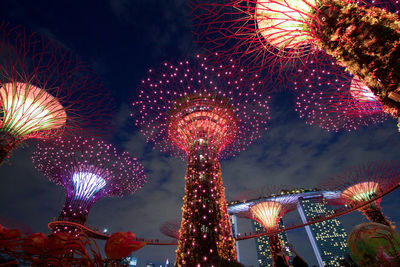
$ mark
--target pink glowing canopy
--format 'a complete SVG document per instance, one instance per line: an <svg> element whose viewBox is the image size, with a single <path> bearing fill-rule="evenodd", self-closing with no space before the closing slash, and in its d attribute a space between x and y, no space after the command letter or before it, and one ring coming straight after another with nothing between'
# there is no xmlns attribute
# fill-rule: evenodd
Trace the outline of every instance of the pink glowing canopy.
<svg viewBox="0 0 400 267"><path fill-rule="evenodd" d="M198 95L194 94L182 99L170 112L170 116L167 125L169 138L179 147L185 151L190 151L194 146L201 145L206 145L211 148L216 150L218 153L231 143L232 143L237 133L238 123L235 115L227 100L210 94L204 95Z"/></svg>
<svg viewBox="0 0 400 267"><path fill-rule="evenodd" d="M313 62L307 62L308 67L299 67L297 73L292 77L294 81L292 87L296 96L295 109L301 118L305 120L307 124L314 125L329 131L337 131L344 130L351 131L364 127L380 123L386 120L389 116L384 113L383 106L372 93L369 88L358 79L347 72L345 68L333 62L333 59L326 57L326 59L317 63Z"/></svg>
<svg viewBox="0 0 400 267"><path fill-rule="evenodd" d="M88 202L99 197L107 195L112 196L121 196L129 193L133 193L144 185L146 178L143 166L126 152L120 153L111 145L97 138L86 138L79 136L72 136L70 137L60 137L53 140L39 143L33 154L32 159L35 166L40 171L51 181L63 186L66 190L67 196L79 201Z"/></svg>
<svg viewBox="0 0 400 267"><path fill-rule="evenodd" d="M138 90L139 94L133 105L133 111L132 115L136 124L149 141L159 147L161 151L184 157L195 146L199 145L208 147L223 157L233 155L245 148L261 135L262 131L266 129L269 118L268 96L260 92L259 84L245 80L246 72L231 65L231 71L225 71L223 66L216 67L208 66L207 59L200 56L190 61L182 61L175 65L166 63L156 71L150 70L148 78L144 80Z"/></svg>

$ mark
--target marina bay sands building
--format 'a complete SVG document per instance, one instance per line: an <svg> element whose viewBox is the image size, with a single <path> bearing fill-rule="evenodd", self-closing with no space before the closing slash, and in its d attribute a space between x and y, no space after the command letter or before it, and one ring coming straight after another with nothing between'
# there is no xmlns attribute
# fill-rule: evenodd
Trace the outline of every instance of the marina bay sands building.
<svg viewBox="0 0 400 267"><path fill-rule="evenodd" d="M343 266L340 262L344 258L347 251L347 234L339 219L335 218L333 219L305 226L306 231L315 254L319 266ZM332 208L326 205L326 200L321 196L313 196L315 197L305 198L303 197L299 198L298 207L298 211L303 222L306 223L309 219L319 215L326 214L333 211Z"/></svg>
<svg viewBox="0 0 400 267"><path fill-rule="evenodd" d="M336 218L305 226L305 229L312 247L319 267L330 266L342 266L340 263L347 253L347 235L341 222ZM289 191L281 191L282 195L296 195L295 201L297 206L297 210L303 223L307 223L311 219L320 216L326 216L333 213L333 209L327 205L327 200L338 198L341 192L331 191L319 191L308 189L296 189ZM256 203L264 200L264 199L259 199L242 202L236 202L228 203L228 212L231 218L231 224L234 235L238 235L237 226L236 215L244 212ZM267 235L256 239L256 243L259 266L264 267L273 266ZM282 247L286 249L288 242L286 232L279 233L279 239L282 243ZM262 226L253 220L253 230L256 232L264 230ZM237 244L238 261L240 259L239 254L239 245ZM291 262L293 255L288 253ZM278 224L283 225L282 218ZM265 196L265 200L268 201L269 196Z"/></svg>
<svg viewBox="0 0 400 267"><path fill-rule="evenodd" d="M262 236L255 239L258 259L259 265L261 267L273 267L273 260L271 256L271 252L269 243L268 236ZM286 232L282 232L278 234L279 239L282 244L282 247L286 249L286 252L289 257L289 262L292 262L293 258L293 255L291 251L289 251L288 246L288 241L287 237ZM264 231L264 229L262 225L257 222L258 221L253 220L252 222L253 226L253 230L256 232L260 231ZM283 226L283 223L282 219L279 221L279 225Z"/></svg>

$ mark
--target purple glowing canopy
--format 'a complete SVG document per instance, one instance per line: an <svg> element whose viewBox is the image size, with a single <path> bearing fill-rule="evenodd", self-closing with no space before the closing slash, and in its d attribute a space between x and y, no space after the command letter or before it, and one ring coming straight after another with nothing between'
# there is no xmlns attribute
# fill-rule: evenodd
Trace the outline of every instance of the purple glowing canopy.
<svg viewBox="0 0 400 267"><path fill-rule="evenodd" d="M59 138L53 141L43 142L37 145L37 148L32 157L33 162L36 168L42 172L49 180L64 187L67 194L67 200L82 202L93 202L104 196L121 196L129 193L133 193L144 185L146 178L143 166L126 152L119 154L113 146L95 138L90 138L86 139L80 136L75 136L67 138Z"/></svg>

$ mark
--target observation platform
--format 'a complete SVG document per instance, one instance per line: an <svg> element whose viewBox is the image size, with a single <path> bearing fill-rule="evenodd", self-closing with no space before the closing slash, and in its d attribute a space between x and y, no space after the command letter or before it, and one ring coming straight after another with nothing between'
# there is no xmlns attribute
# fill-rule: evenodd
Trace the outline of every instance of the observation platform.
<svg viewBox="0 0 400 267"><path fill-rule="evenodd" d="M255 238L262 236L267 236L294 229L331 219L347 214L363 207L375 201L376 201L400 187L400 184L396 184L395 186L386 191L359 205L349 206L350 205L345 205L333 210L332 214L327 214L323 216L314 217L306 223L293 224L277 230L278 231L247 233L239 233L235 238L237 241ZM79 228L88 236L92 238L106 240L112 235L108 234L102 232L97 228L72 222L64 221L53 221L48 224L49 229L53 229L58 226L70 226ZM256 203L273 199L275 201L289 197L289 194L283 195L266 197L240 202L239 201L228 204L228 213L231 215L236 215L249 209L250 206ZM294 193L296 197L294 201L298 202L298 199L303 198L302 199L323 197L328 200L336 200L340 195L340 191L311 191L309 192ZM178 245L177 240L165 240L155 239L137 238L138 241L147 242L147 245ZM290 195L293 199L293 194Z"/></svg>

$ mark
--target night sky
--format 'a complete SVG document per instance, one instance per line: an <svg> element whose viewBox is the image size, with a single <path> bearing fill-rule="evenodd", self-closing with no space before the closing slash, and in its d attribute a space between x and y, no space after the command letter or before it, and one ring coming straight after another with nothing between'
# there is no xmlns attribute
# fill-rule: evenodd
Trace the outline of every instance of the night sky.
<svg viewBox="0 0 400 267"><path fill-rule="evenodd" d="M136 94L135 88L150 68L156 68L165 61L173 62L200 52L191 35L190 14L185 0L131 0L37 1L1 0L0 11L2 19L14 25L22 25L57 41L72 51L95 70L112 93L118 105L113 115L116 126L108 141L137 157L147 170L148 183L136 193L119 199L104 198L92 207L87 223L101 229L106 228L111 232L130 231L140 237L170 240L159 232L160 225L166 221L180 219L184 186L185 162L162 154L148 145L135 127L129 115L132 102ZM329 133L314 126L307 126L294 111L293 96L289 92L271 95L271 121L268 129L259 140L238 156L221 162L223 179L228 200L240 192L266 185L285 184L296 187L312 187L333 175L353 166L373 161L397 159L400 146L400 139L395 120L390 119L384 123L352 132ZM0 167L0 184L2 191L0 195L0 222L8 226L16 226L36 232L40 231L48 233L47 223L61 211L65 198L63 188L51 183L34 168L30 159L35 144L30 142L12 153L12 158ZM145 266L146 262L163 263L168 257L173 263L175 247L148 246L134 254L138 259L138 266ZM305 230L301 228L288 232L288 239L311 265L316 264ZM397 225L400 221L400 192L393 192L382 200L383 212ZM254 240L240 241L241 263L258 267ZM340 218L348 231L356 224L367 220L356 212ZM248 232L252 230L248 220L240 219L239 232Z"/></svg>

